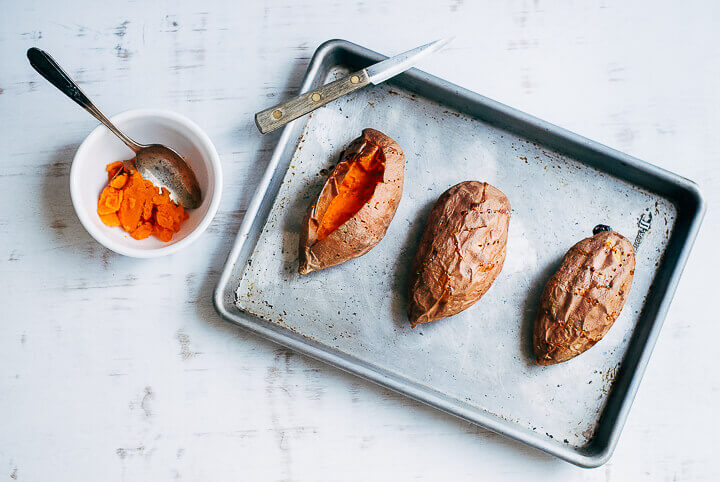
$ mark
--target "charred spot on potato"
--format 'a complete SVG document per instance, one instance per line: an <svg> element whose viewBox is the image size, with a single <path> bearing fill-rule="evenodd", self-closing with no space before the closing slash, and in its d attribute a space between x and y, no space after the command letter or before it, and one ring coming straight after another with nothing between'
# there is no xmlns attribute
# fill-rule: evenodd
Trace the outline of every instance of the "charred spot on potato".
<svg viewBox="0 0 720 482"><path fill-rule="evenodd" d="M601 232L608 231L612 231L612 229L609 225L599 224L594 227L592 232L594 236Z"/></svg>

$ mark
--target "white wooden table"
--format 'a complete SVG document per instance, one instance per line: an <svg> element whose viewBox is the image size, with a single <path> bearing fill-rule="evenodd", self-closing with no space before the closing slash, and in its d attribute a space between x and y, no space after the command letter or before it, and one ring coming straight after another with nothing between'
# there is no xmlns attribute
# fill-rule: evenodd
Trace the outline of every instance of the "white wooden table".
<svg viewBox="0 0 720 482"><path fill-rule="evenodd" d="M717 204L720 197L720 44L720 8L718 2L679 2L453 1L342 2L280 1L215 1L193 2L3 2L0 14L0 230L0 479L44 481L79 480L511 480L530 476L537 480L720 480L717 460L720 380L716 342L720 335L719 316L710 302L719 296L713 277L719 270ZM260 136L251 114L296 93L314 48L328 38L345 38L390 55L449 33L458 36L449 49L423 62L422 69L693 179L701 184L710 208L613 460L597 470L582 470L276 346L218 320L210 296L229 247L279 135ZM97 123L30 69L24 51L32 45L49 50L107 114L138 107L169 108L191 117L209 133L221 155L226 180L221 208L209 231L194 245L176 255L156 260L127 259L102 248L86 233L75 216L69 197L68 172L76 147Z"/></svg>

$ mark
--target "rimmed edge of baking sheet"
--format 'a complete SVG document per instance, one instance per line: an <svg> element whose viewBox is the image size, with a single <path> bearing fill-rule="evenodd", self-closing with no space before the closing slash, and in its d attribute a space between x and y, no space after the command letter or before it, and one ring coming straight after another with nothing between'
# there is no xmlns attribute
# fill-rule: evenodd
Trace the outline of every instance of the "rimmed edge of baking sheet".
<svg viewBox="0 0 720 482"><path fill-rule="evenodd" d="M696 185L686 179L474 93L428 74L413 69L392 80L403 88L431 98L443 96L458 103L449 105L462 112L527 138L539 140L543 144L577 158L582 158L586 164L669 198L677 208L677 219L661 263L639 318L643 322L635 329L592 443L585 447L578 449L543 439L532 432L487 412L480 413L476 409L393 374L385 373L369 364L330 349L302 336L243 313L235 305L235 287L232 276L239 277L252 249L248 240L256 224L264 225L265 219L258 219L258 213L263 212L266 219L275 195L265 196L285 173L277 173L278 163L288 150L294 151L297 137L305 122L301 118L286 126L244 218L214 294L215 308L222 317L273 341L474 423L523 442L582 467L596 467L606 462L613 452L676 288L705 211L705 203ZM344 40L331 40L318 47L309 67L300 92L306 92L322 81L324 72L341 59L361 68L386 57Z"/></svg>

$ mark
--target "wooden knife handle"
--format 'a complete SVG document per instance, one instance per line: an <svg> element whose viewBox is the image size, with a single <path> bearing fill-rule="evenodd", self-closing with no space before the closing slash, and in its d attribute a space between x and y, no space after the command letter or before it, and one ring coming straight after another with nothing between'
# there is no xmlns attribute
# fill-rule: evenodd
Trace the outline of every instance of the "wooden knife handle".
<svg viewBox="0 0 720 482"><path fill-rule="evenodd" d="M260 112L255 115L255 122L262 135L273 131L298 118L338 98L361 88L369 84L368 72L364 69L310 91L286 102Z"/></svg>

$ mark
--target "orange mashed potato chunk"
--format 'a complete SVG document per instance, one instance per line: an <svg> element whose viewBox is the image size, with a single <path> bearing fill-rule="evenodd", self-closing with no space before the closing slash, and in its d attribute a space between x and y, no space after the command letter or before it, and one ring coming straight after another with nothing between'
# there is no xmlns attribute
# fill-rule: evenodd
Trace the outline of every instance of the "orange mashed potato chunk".
<svg viewBox="0 0 720 482"><path fill-rule="evenodd" d="M179 232L182 223L189 217L183 207L170 199L169 191L165 188L160 189L153 185L150 181L143 179L139 172L128 167L121 160L107 165L108 183L99 196L97 212L102 222L109 226L120 227L126 231L135 239L141 240L153 235L164 242L169 242L175 233Z"/></svg>

